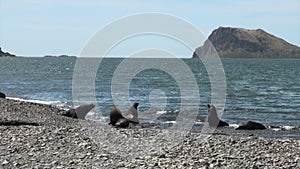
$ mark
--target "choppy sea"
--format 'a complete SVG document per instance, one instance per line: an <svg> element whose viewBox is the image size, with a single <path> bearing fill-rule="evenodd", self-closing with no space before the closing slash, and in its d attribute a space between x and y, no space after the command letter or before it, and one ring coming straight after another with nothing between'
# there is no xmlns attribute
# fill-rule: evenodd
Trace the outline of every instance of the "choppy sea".
<svg viewBox="0 0 300 169"><path fill-rule="evenodd" d="M84 73L88 76L93 75L92 82L81 86L82 90L76 90L80 96L80 102L89 103L95 99L97 106L92 112L88 114L87 118L100 122L105 122L110 111L110 107L115 103L124 112L126 112L126 106L139 101L139 117L146 121L174 122L183 105L181 103L185 99L185 111L198 114L195 122L204 122L207 115L207 103L211 103L211 83L206 68L199 59L180 59L192 72L188 73L170 59L155 59L161 68L147 68L147 64L152 59L137 59L132 62L143 63L137 72L132 72L131 65L122 64L125 59L117 58L104 58L96 70L90 70L88 64ZM221 59L225 73L226 81L226 95L225 108L220 110L223 120L235 125L244 120L252 120L264 123L265 125L280 126L300 126L300 59ZM74 86L79 85L74 83L74 70L77 58L39 58L29 57L23 58L0 58L0 91L6 94L10 99L22 99L64 107L72 106L77 104L78 98L74 98ZM188 76L192 76L186 78L196 81L198 91L187 84L182 85L180 77ZM195 102L194 95L188 96L181 93L186 90L192 93L199 93L199 101ZM92 89L94 94L91 98L87 91ZM94 62L98 58L90 58L87 62ZM196 109L195 105L200 105ZM86 80L83 76L82 80Z"/></svg>

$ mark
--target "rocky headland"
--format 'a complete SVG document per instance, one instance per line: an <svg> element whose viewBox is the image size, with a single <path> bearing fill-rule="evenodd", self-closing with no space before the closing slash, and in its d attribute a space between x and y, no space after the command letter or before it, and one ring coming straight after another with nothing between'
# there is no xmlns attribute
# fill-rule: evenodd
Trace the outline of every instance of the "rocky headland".
<svg viewBox="0 0 300 169"><path fill-rule="evenodd" d="M244 58L300 58L300 48L297 46L289 43L284 40L273 35L261 29L252 30L248 29L240 28L224 27L220 27L216 29L209 35L208 40L205 41L204 45L196 49L193 55L193 58L200 56L201 57L205 57L209 56L214 55L214 52L217 52L219 57Z"/></svg>
<svg viewBox="0 0 300 169"><path fill-rule="evenodd" d="M16 57L16 55L8 53L9 52L3 52L0 46L0 57Z"/></svg>

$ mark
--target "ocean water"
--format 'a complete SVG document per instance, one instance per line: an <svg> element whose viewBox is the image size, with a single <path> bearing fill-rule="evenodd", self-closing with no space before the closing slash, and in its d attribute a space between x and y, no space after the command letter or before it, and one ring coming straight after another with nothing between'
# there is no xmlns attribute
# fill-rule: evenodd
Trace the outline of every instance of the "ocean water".
<svg viewBox="0 0 300 169"><path fill-rule="evenodd" d="M81 86L82 90L78 90L81 96L80 101L88 103L95 98L97 102L97 107L87 118L98 121L108 116L111 105L116 104L113 98L118 98L117 104L124 113L126 110L126 106L135 102L139 102L139 116L146 121L151 121L174 122L181 108L181 102L186 98L185 111L190 112L197 112L197 117L196 122L204 122L207 115L207 103L210 103L211 95L211 86L210 79L204 66L198 59L183 59L183 61L189 68L197 83L198 90L190 89L189 83L182 87L178 82L178 78L186 76L185 71L178 67L172 65L172 59L154 59L160 64L175 71L173 75L162 70L153 68L147 69L140 68L140 71L135 74L126 82L122 82L122 78L132 71L131 66L121 65L123 59L117 58L107 58L102 61L94 75L94 83ZM282 126L300 126L300 59L221 59L225 71L227 87L225 108L222 112L222 119L232 124L237 124L242 121L247 120L252 120L261 122L267 125ZM74 69L76 62L76 58L0 58L0 91L6 93L8 97L42 101L49 103L60 105L71 106L76 105L77 102L72 95L72 86L74 86L73 75ZM200 102L195 102L194 95L186 96L182 96L183 89L193 93L200 93ZM90 89L94 89L95 96L92 98L85 93ZM85 74L88 76L93 74L87 65ZM147 59L137 59L133 61L137 63L141 61L147 63ZM92 63L97 60L96 58L87 60ZM122 77L113 82L112 81L114 77ZM194 109L196 104L200 104L199 108ZM95 89L90 87L95 85ZM121 67L121 71L117 71ZM124 84L128 86L124 88Z"/></svg>

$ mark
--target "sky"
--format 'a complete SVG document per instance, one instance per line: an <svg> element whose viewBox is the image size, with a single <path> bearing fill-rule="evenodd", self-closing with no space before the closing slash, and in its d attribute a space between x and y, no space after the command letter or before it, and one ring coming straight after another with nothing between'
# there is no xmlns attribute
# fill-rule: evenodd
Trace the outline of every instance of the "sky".
<svg viewBox="0 0 300 169"><path fill-rule="evenodd" d="M218 0L208 0L204 1L194 0L185 1L173 0L110 0L91 0L87 1L81 0L0 0L0 47L5 51L21 56L33 56L56 55L66 54L78 56L89 39L98 31L110 23L118 19L135 14L150 12L169 14L183 19L195 26L207 37L212 31L220 26L240 27L250 29L262 29L291 43L300 46L300 0L289 0L285 1L279 0ZM119 51L123 51L133 46L139 46L139 49L157 47L161 45L171 51L174 50L183 51L182 44L172 43L170 39L145 36L132 38L115 47L115 52L111 50L111 55L124 54ZM162 45L170 44L166 46Z"/></svg>

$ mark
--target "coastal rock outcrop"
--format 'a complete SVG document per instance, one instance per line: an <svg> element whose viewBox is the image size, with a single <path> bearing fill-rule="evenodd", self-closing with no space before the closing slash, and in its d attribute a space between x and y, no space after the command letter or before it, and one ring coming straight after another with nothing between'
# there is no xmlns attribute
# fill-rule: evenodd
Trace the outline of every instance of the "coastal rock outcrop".
<svg viewBox="0 0 300 169"><path fill-rule="evenodd" d="M7 52L3 52L0 46L0 57L15 57L15 55L13 54L11 54Z"/></svg>
<svg viewBox="0 0 300 169"><path fill-rule="evenodd" d="M300 49L299 47L289 43L284 40L266 32L265 30L259 29L253 30L241 28L224 27L220 27L212 32L204 43L204 45L196 49L193 55L193 58L202 57L209 57L215 55L217 51L219 57L234 57L241 58L239 57L248 58L300 58Z"/></svg>

